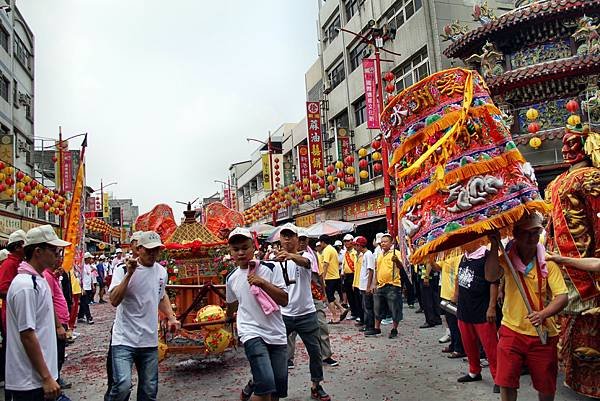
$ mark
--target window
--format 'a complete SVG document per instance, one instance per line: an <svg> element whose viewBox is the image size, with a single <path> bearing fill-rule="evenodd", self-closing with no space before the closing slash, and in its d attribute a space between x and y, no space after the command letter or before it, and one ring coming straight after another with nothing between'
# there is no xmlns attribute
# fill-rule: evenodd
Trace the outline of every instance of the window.
<svg viewBox="0 0 600 401"><path fill-rule="evenodd" d="M327 73L329 82L330 84L330 89L332 90L344 80L345 78L344 64L343 59L341 62L334 67Z"/></svg>
<svg viewBox="0 0 600 401"><path fill-rule="evenodd" d="M354 71L361 63L364 56L363 54L368 45L364 42L360 41L354 48L350 50L349 56L350 62L350 72Z"/></svg>
<svg viewBox="0 0 600 401"><path fill-rule="evenodd" d="M9 41L10 35L5 29L4 26L0 25L0 46L6 50L8 52Z"/></svg>
<svg viewBox="0 0 600 401"><path fill-rule="evenodd" d="M7 78L2 75L0 77L0 95L4 100L9 101L9 92L10 82Z"/></svg>
<svg viewBox="0 0 600 401"><path fill-rule="evenodd" d="M354 112L355 122L356 128L366 122L366 103L364 95L363 97L353 104Z"/></svg>
<svg viewBox="0 0 600 401"><path fill-rule="evenodd" d="M399 92L419 81L423 79L429 75L429 65L427 52L427 48L425 47L404 63L394 72L396 79L396 90Z"/></svg>
<svg viewBox="0 0 600 401"><path fill-rule="evenodd" d="M26 95L25 114L26 118L30 121L33 122L33 100L30 95Z"/></svg>
<svg viewBox="0 0 600 401"><path fill-rule="evenodd" d="M398 28L402 25L419 10L422 6L422 0L398 0L393 7L392 5L391 11L388 15L387 21L393 26Z"/></svg>
<svg viewBox="0 0 600 401"><path fill-rule="evenodd" d="M21 39L16 36L15 37L14 52L17 59L22 65L25 68L29 71L32 71L31 55L28 50L25 46Z"/></svg>
<svg viewBox="0 0 600 401"><path fill-rule="evenodd" d="M339 33L339 29L341 26L341 22L340 15L336 15L333 19L324 29L323 40L324 44L332 41L337 37Z"/></svg>
<svg viewBox="0 0 600 401"><path fill-rule="evenodd" d="M349 127L349 122L348 113L346 109L344 109L344 110L332 119L331 122L332 126L339 128L344 128L348 129Z"/></svg>
<svg viewBox="0 0 600 401"><path fill-rule="evenodd" d="M347 22L358 12L359 8L359 0L346 0L344 3L346 15L346 20Z"/></svg>

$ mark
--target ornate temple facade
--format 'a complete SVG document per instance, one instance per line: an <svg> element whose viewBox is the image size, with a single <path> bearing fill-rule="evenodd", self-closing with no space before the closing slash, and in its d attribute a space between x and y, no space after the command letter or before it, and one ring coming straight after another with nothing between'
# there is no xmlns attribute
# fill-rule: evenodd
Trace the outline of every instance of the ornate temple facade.
<svg viewBox="0 0 600 401"><path fill-rule="evenodd" d="M484 76L495 101L511 123L513 136L523 154L534 165L542 190L549 181L566 168L561 155L561 140L566 122L570 114L565 106L570 99L577 99L582 106L582 118L590 123L594 130L600 129L600 92L598 83L600 75L600 0L516 0L514 9L498 17L488 7L486 1L474 7L473 18L482 25L472 31L456 22L445 27L445 39L452 42L444 52L447 57L461 59L467 66L477 69ZM539 131L530 132L527 111L532 108L540 112L537 120Z"/></svg>

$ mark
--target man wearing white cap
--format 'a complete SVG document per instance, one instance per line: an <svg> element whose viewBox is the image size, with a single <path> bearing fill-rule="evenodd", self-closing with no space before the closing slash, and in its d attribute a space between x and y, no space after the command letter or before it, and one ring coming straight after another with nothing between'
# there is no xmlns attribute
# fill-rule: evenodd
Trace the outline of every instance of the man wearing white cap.
<svg viewBox="0 0 600 401"><path fill-rule="evenodd" d="M356 295L354 292L353 284L357 261L357 254L353 244L354 238L353 234L346 234L343 238L344 250L342 258L343 259L342 266L342 281L343 291L346 296L346 299L351 311L351 315L348 319L353 320L360 319L362 315L362 308L358 304Z"/></svg>
<svg viewBox="0 0 600 401"><path fill-rule="evenodd" d="M79 307L78 322L86 322L91 325L94 321L90 311L89 305L93 302L93 296L92 285L93 281L92 272L95 268L92 264L93 258L92 254L87 251L84 255L84 264L81 271L82 290Z"/></svg>
<svg viewBox="0 0 600 401"><path fill-rule="evenodd" d="M167 316L169 330L179 329L180 325L172 309L169 298L165 291L167 280L167 270L156 261L163 246L160 237L156 232L150 231L141 233L137 245L138 259L128 259L125 273L122 268L115 268L109 292L110 301L117 309L112 331L111 348L113 382L107 398L110 401L124 401L130 397L132 368L136 364L138 376L138 385L137 396L138 400L156 401L158 387L158 311Z"/></svg>
<svg viewBox="0 0 600 401"><path fill-rule="evenodd" d="M105 393L104 400L108 400L109 395L112 387L113 381L112 356L112 339L109 334L109 343L106 361L107 381L107 389ZM130 240L130 249L134 258L138 258L139 254L138 255L137 245L143 231L136 231L131 235ZM124 274L127 272L127 267L125 263L125 258L123 258L123 262L114 267L117 269L121 269ZM111 281L112 277L113 269L114 268L110 267L110 279L107 283L107 286L110 288ZM111 328L111 334L112 332L112 326Z"/></svg>
<svg viewBox="0 0 600 401"><path fill-rule="evenodd" d="M25 238L24 260L19 266L17 275L11 284L6 298L7 306L7 348L6 365L11 367L6 373L5 386L5 399L9 401L54 399L60 394L60 387L57 382L58 370L56 331L63 326L55 319L51 292L42 272L49 266L55 266L63 247L70 245L70 243L60 240L50 224L30 229Z"/></svg>
<svg viewBox="0 0 600 401"><path fill-rule="evenodd" d="M24 244L26 233L22 230L18 230L9 235L7 247L8 257L4 260L0 266L0 299L3 301L0 309L0 331L2 338L2 347L0 351L0 381L4 381L6 346L6 307L5 302L9 287L12 281L17 274L18 267L24 257Z"/></svg>
<svg viewBox="0 0 600 401"><path fill-rule="evenodd" d="M115 256L112 261L111 264L113 271L116 266L122 263L124 263L125 259L123 255L123 252L121 248L117 248L115 252Z"/></svg>

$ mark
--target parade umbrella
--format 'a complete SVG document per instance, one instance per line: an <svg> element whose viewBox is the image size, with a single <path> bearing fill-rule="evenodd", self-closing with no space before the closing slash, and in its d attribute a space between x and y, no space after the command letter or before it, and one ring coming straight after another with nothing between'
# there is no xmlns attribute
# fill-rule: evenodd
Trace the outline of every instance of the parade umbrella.
<svg viewBox="0 0 600 401"><path fill-rule="evenodd" d="M250 232L253 232L257 234L255 235L262 236L268 236L273 233L276 229L277 228L273 226L268 224L262 223L258 223L260 224L253 225L248 228Z"/></svg>
<svg viewBox="0 0 600 401"><path fill-rule="evenodd" d="M354 231L356 227L354 223L341 221L331 220L325 220L325 221L314 224L306 229L309 237L313 238L317 238L323 235L333 236L348 233Z"/></svg>

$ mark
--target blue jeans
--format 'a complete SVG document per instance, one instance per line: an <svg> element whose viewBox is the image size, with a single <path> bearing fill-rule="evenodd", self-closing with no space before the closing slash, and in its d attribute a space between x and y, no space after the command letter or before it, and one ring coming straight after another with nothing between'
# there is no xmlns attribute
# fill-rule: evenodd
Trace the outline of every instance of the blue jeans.
<svg viewBox="0 0 600 401"><path fill-rule="evenodd" d="M250 364L253 380L253 391L255 395L260 395L275 394L278 398L283 398L287 397L288 378L287 361L287 345L276 345L268 344L260 337L249 339L243 344L246 356Z"/></svg>
<svg viewBox="0 0 600 401"><path fill-rule="evenodd" d="M385 303L391 312L393 322L397 323L403 320L403 308L402 288L391 284L387 284L377 289L373 297L374 302L375 318L379 321L386 317L382 315L382 307Z"/></svg>
<svg viewBox="0 0 600 401"><path fill-rule="evenodd" d="M112 358L113 381L108 398L109 401L123 401L129 398L131 391L131 374L133 365L135 364L139 379L137 395L137 401L156 401L158 389L158 348L154 347L136 348L123 345L115 345L111 346Z"/></svg>
<svg viewBox="0 0 600 401"><path fill-rule="evenodd" d="M316 311L308 314L299 316L289 316L283 315L283 320L285 324L288 337L293 332L297 332L304 344L309 356L309 367L312 383L318 383L323 381L323 371L321 349L319 340L320 332Z"/></svg>

